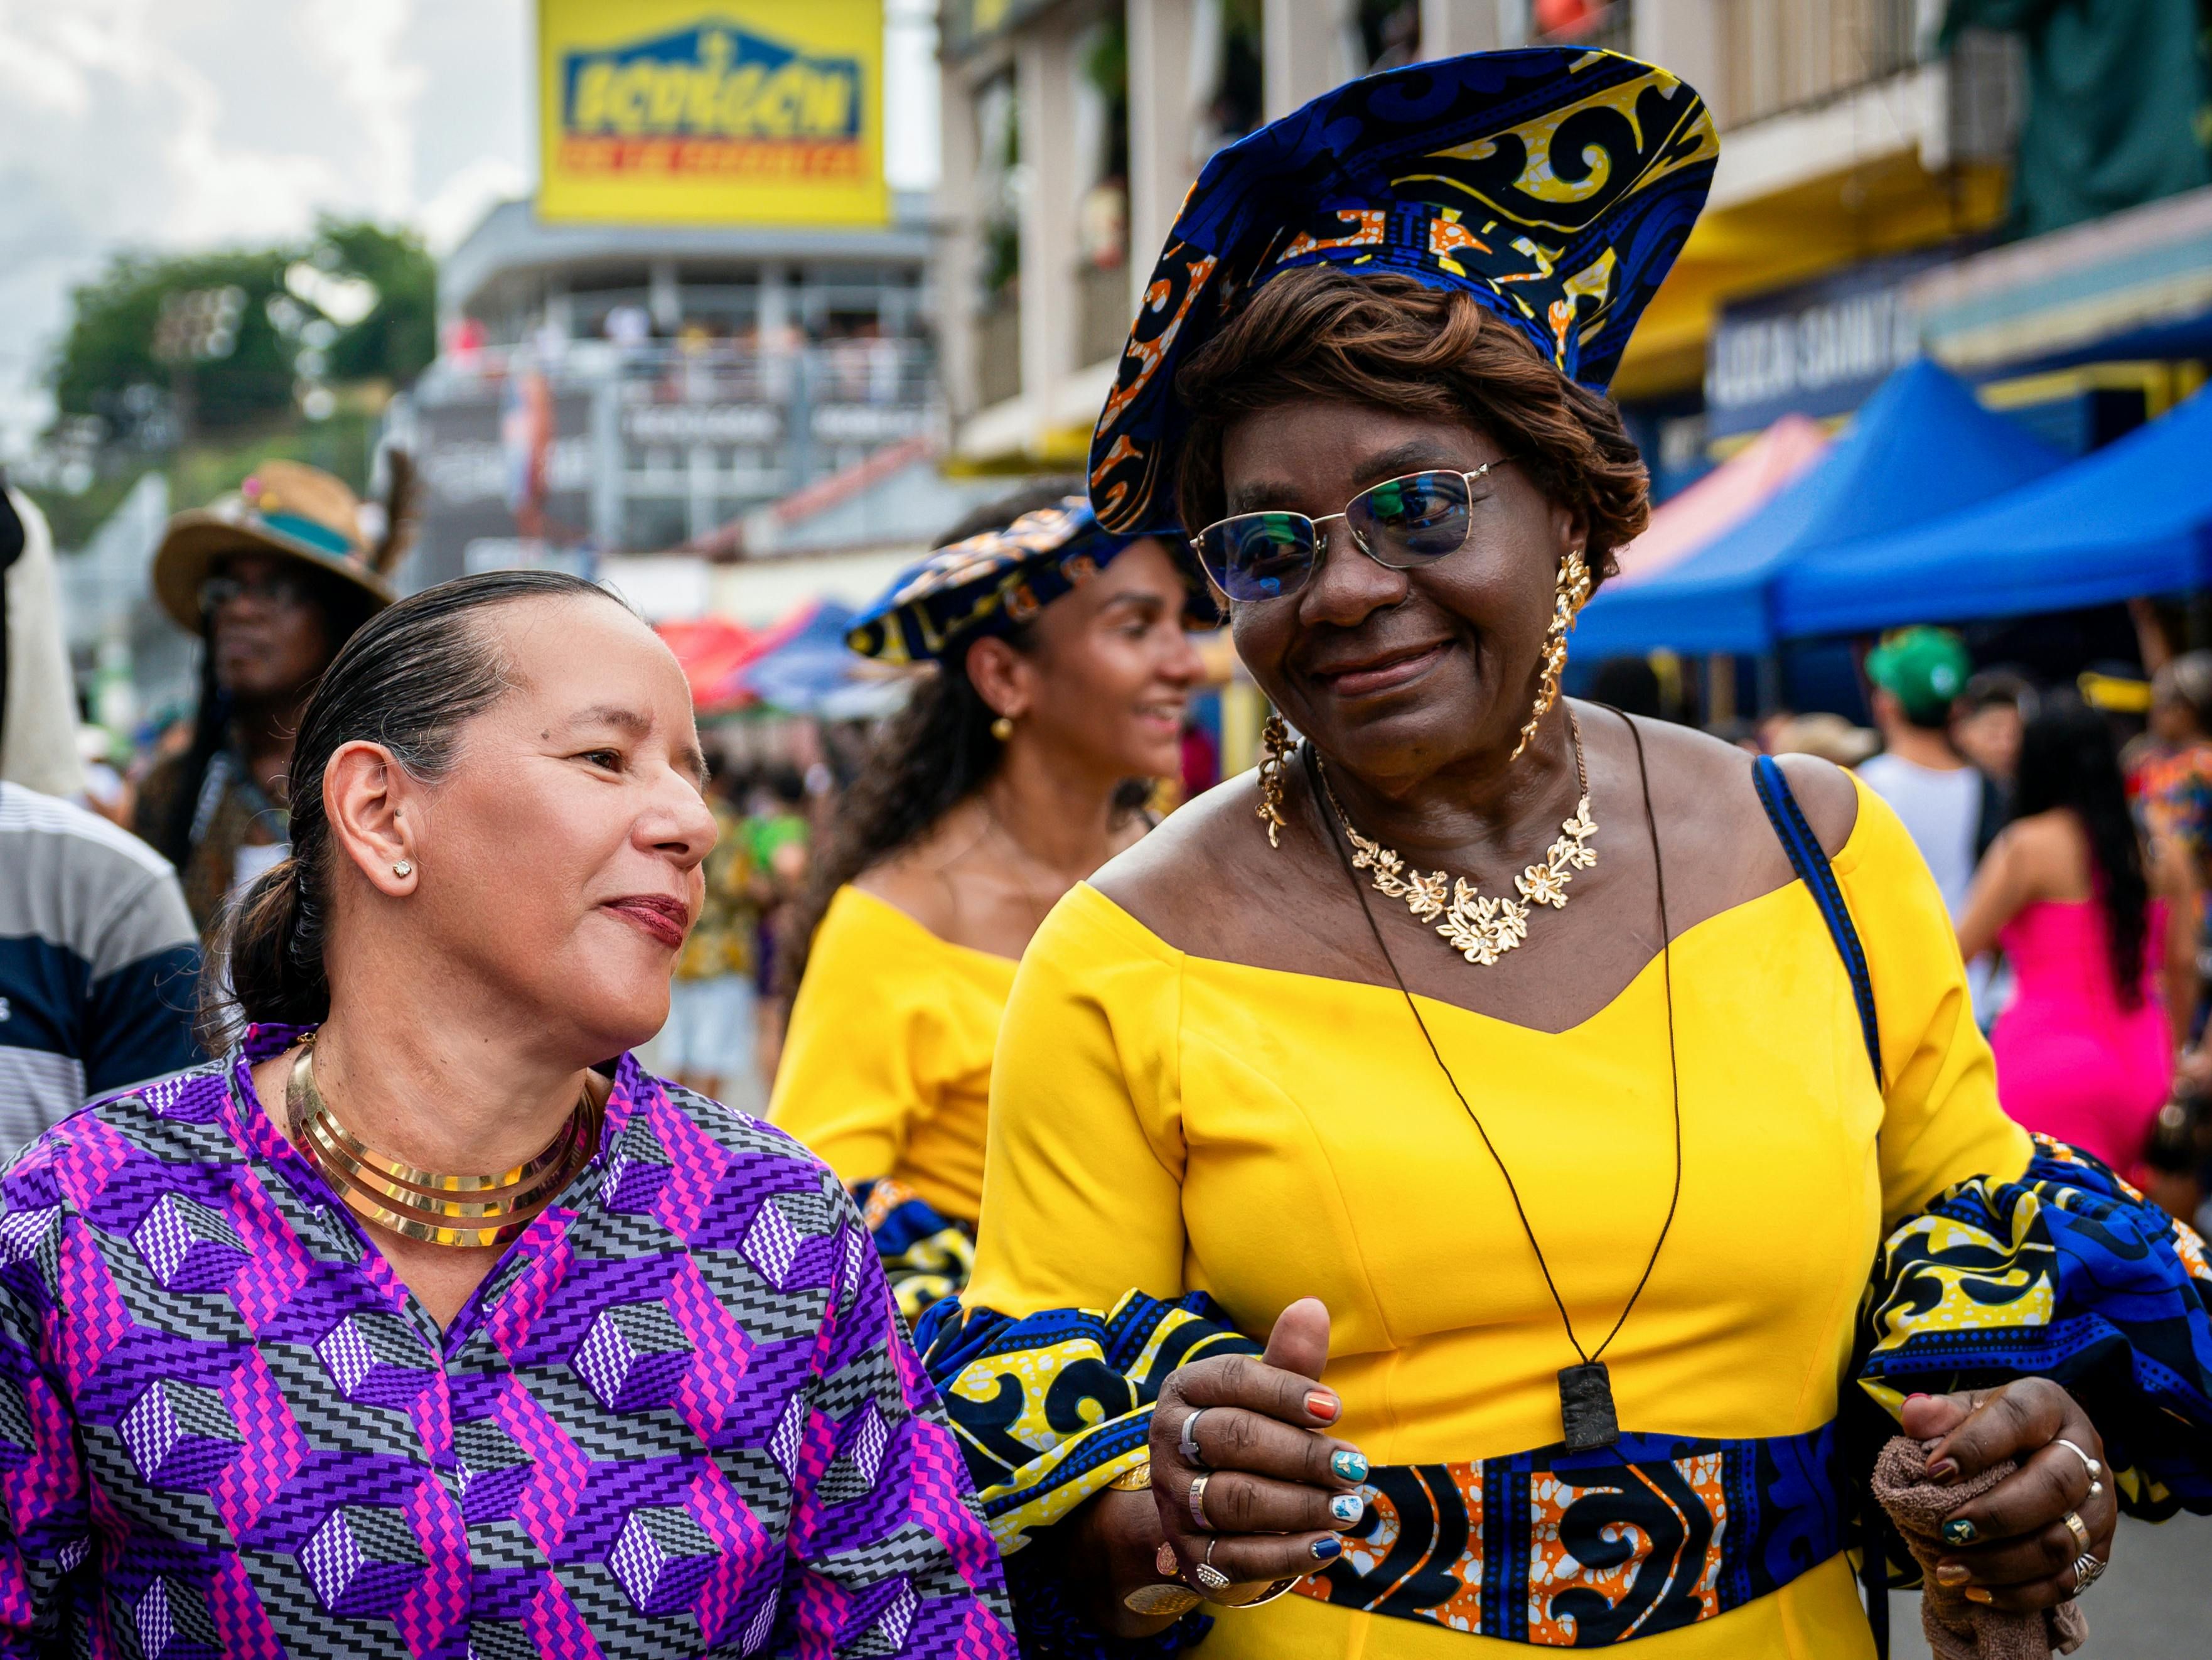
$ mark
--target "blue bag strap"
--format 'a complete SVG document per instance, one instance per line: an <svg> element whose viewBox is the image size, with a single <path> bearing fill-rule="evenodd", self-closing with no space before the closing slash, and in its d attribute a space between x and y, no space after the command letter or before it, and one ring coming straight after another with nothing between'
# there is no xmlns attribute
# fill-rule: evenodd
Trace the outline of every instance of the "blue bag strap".
<svg viewBox="0 0 2212 1660"><path fill-rule="evenodd" d="M1828 856L1806 819L1782 769L1772 757L1762 756L1754 763L1754 781L1762 803L1793 868L1815 900L1850 980L1877 1088L1884 1087L1877 1013L1865 954ZM1891 1654L1887 1566L1889 1532L1886 1515L1874 1495L1869 1476L1880 1444L1877 1438L1854 1459L1861 1475L1861 1584L1878 1660L1888 1660Z"/></svg>
<svg viewBox="0 0 2212 1660"><path fill-rule="evenodd" d="M1754 763L1754 780L1760 800L1794 870L1814 898L1850 979L1862 1027L1863 1037L1878 1087L1884 1087L1879 1027L1872 984L1865 954L1826 853L1810 827L1780 767L1771 757L1760 756Z"/></svg>

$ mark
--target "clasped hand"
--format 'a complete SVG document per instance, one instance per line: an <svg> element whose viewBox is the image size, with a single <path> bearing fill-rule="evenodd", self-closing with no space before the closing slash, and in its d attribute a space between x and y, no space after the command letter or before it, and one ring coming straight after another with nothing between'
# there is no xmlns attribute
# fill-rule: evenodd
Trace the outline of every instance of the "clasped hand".
<svg viewBox="0 0 2212 1660"><path fill-rule="evenodd" d="M1328 1349L1329 1316L1318 1299L1291 1304L1277 1321L1262 1357L1233 1356L1201 1360L1176 1370L1163 1386L1152 1419L1150 1493L1103 1493L1087 1539L1094 1560L1109 1563L1115 1604L1110 1625L1127 1634L1157 1620L1130 1620L1121 1599L1139 1587L1178 1582L1224 1605L1250 1602L1274 1584L1314 1572L1340 1554L1341 1532L1358 1524L1365 1507L1355 1490L1367 1475L1367 1461L1352 1444L1326 1432L1342 1412L1339 1399L1319 1382ZM1196 1458L1185 1457L1182 1438L1186 1425L1194 1431Z"/></svg>
<svg viewBox="0 0 2212 1660"><path fill-rule="evenodd" d="M1929 1473L1940 1485L1970 1479L2007 1458L2020 1468L1991 1490L1951 1512L1942 1525L1946 1549L1936 1570L1938 1582L1958 1588L1968 1599L2001 1608L2026 1611L2050 1608L2078 1592L2075 1563L2084 1555L2108 1561L2118 1510L2101 1439L2081 1406L2057 1383L2030 1377L1986 1390L1910 1397L1904 1405L1903 1432L1918 1440L1942 1438L1929 1453ZM2070 1514L2082 1529L2080 1535L2065 1520Z"/></svg>

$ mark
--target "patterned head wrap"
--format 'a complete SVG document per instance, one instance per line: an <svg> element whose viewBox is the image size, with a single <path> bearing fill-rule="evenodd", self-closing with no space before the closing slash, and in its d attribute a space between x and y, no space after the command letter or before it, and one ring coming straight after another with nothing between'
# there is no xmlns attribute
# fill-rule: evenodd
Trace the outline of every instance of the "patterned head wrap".
<svg viewBox="0 0 2212 1660"><path fill-rule="evenodd" d="M1176 526L1176 465L1189 417L1174 386L1180 365L1224 325L1248 294L1284 271L1312 265L1407 276L1429 287L1465 292L1521 331L1561 373L1598 392L1609 385L1634 324L1676 258L1705 199L1719 148L1700 95L1670 73L1617 53L1547 46L1428 62L1349 82L1216 155L1189 193L1155 269L1092 441L1088 485L1101 523L1115 533L1165 532Z"/></svg>
<svg viewBox="0 0 2212 1660"><path fill-rule="evenodd" d="M1055 506L1026 514L1005 528L987 532L936 550L901 573L883 594L859 613L845 637L854 651L892 665L945 660L977 637L1027 623L1048 605L1095 575L1144 534L1117 535L1103 531L1084 497L1070 496ZM1212 599L1180 536L1169 544L1191 593L1185 616L1196 623L1218 621Z"/></svg>

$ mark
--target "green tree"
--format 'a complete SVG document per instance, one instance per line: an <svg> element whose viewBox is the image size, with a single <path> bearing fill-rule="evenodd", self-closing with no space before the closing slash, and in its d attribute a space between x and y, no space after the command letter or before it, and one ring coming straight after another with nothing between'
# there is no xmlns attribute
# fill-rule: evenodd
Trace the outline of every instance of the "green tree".
<svg viewBox="0 0 2212 1660"><path fill-rule="evenodd" d="M409 229L389 230L372 223L324 221L314 257L319 264L325 249L336 256L335 271L374 284L378 296L374 309L356 325L343 329L328 350L328 375L338 381L383 379L400 386L410 383L435 356L436 266L416 234Z"/></svg>
<svg viewBox="0 0 2212 1660"><path fill-rule="evenodd" d="M155 437L173 396L189 404L192 425L216 430L249 425L290 407L295 374L294 351L269 313L269 303L282 289L286 250L226 252L180 257L119 253L98 279L73 291L71 322L51 369L51 384L62 416L98 416L115 439ZM200 362L171 364L155 355L165 306L184 295L234 288L242 293L234 331L207 344L224 349Z"/></svg>
<svg viewBox="0 0 2212 1660"><path fill-rule="evenodd" d="M291 416L300 380L410 382L435 355L435 267L413 232L327 218L307 244L178 256L117 254L99 278L73 292L71 321L49 371L59 414L99 417L114 440L161 448L199 434L217 436L268 427ZM178 313L225 290L235 290L235 303L220 313L235 323L220 331L178 328ZM186 337L191 350L179 362L177 347Z"/></svg>

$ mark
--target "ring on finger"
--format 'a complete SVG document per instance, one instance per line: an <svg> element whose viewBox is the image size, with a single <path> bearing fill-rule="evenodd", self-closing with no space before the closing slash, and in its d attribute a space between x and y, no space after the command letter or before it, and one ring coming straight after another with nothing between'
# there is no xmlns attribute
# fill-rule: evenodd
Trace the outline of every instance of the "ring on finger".
<svg viewBox="0 0 2212 1660"><path fill-rule="evenodd" d="M2074 1441L2063 1437L2055 1437L2050 1444L2065 1448L2081 1460L2090 1481L2089 1497L2098 1496L2102 1490L2100 1479L2105 1470L2100 1462Z"/></svg>
<svg viewBox="0 0 2212 1660"><path fill-rule="evenodd" d="M2071 1535L2078 1555L2087 1555L2090 1551L2092 1541L2090 1532L2076 1511L2069 1510L2061 1519Z"/></svg>
<svg viewBox="0 0 2212 1660"><path fill-rule="evenodd" d="M1206 1408L1197 1408L1190 1411L1183 1419L1180 1428L1177 1451L1184 1464L1195 1468L1204 1468L1207 1467L1196 1439L1196 1426Z"/></svg>
<svg viewBox="0 0 2212 1660"><path fill-rule="evenodd" d="M1194 1575L1201 1591L1209 1596L1214 1596L1230 1588L1233 1582L1225 1573L1212 1566L1211 1556L1218 1541L1218 1536L1209 1540L1204 1556L1194 1569Z"/></svg>
<svg viewBox="0 0 2212 1660"><path fill-rule="evenodd" d="M2092 1586L2106 1570L2107 1564L2085 1551L2072 1565L2075 1583L2069 1597L2077 1597Z"/></svg>
<svg viewBox="0 0 2212 1660"><path fill-rule="evenodd" d="M1204 1503L1205 1490L1210 1479L1209 1474L1200 1474L1194 1478L1188 1496L1188 1506L1194 1524L1199 1529L1210 1532L1214 1529L1205 1514Z"/></svg>

